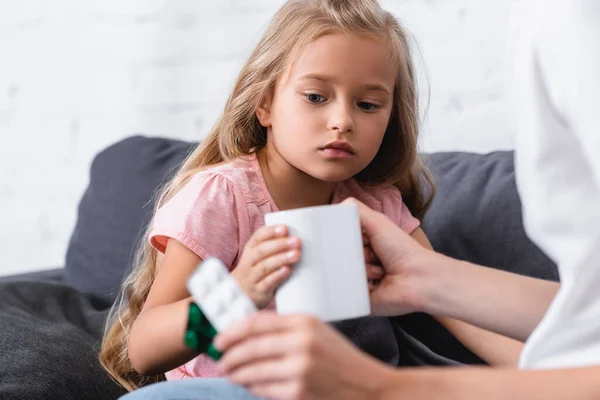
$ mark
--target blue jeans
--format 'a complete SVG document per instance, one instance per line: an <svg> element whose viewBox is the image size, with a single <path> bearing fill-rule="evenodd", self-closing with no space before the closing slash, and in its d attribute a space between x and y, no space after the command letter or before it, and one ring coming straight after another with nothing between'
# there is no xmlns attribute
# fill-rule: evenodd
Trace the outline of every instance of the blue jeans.
<svg viewBox="0 0 600 400"><path fill-rule="evenodd" d="M120 397L120 400L260 400L241 387L232 384L227 380L223 378L194 378L174 381L166 381L146 386Z"/></svg>

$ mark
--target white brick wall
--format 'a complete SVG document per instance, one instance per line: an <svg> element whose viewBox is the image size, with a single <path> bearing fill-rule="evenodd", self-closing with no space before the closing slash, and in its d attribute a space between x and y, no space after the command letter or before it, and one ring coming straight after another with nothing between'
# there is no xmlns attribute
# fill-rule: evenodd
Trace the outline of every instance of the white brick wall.
<svg viewBox="0 0 600 400"><path fill-rule="evenodd" d="M87 182L88 168L93 155L107 145L135 132L194 140L205 136L222 107L236 72L258 38L262 29L283 0L17 0L0 0L0 222L0 275L62 265L68 239L74 223L78 200ZM430 104L423 146L425 150L457 149L483 151L512 147L505 120L501 80L509 0L388 0L381 3L404 21L418 39L428 71L431 89Z"/></svg>

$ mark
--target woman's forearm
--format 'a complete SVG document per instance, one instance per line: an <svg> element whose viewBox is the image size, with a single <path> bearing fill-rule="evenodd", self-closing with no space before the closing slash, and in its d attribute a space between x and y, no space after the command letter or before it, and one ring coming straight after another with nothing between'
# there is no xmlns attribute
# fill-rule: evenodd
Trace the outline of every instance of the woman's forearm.
<svg viewBox="0 0 600 400"><path fill-rule="evenodd" d="M435 317L448 331L466 347L489 365L495 367L503 367L511 368L517 367L523 347L523 342L475 326L456 319L444 317Z"/></svg>
<svg viewBox="0 0 600 400"><path fill-rule="evenodd" d="M530 371L510 369L472 368L435 369L423 370L399 370L387 379L386 388L378 398L382 400L394 400L402 398L437 400L478 400L482 399L491 400L512 400L516 399L541 400L561 400L566 399L579 400L596 399L600 398L600 366L575 369Z"/></svg>
<svg viewBox="0 0 600 400"><path fill-rule="evenodd" d="M155 375L164 373L186 363L197 355L186 347L184 343L184 338L187 322L188 309L192 298L188 298L178 302L154 307L140 314L132 327L128 344L130 361L137 372L143 375Z"/></svg>
<svg viewBox="0 0 600 400"><path fill-rule="evenodd" d="M526 340L545 314L559 287L559 283L532 278L456 260L443 256L439 256L430 272L427 280L434 283L427 285L424 308L427 313L457 319L488 330L522 341Z"/></svg>

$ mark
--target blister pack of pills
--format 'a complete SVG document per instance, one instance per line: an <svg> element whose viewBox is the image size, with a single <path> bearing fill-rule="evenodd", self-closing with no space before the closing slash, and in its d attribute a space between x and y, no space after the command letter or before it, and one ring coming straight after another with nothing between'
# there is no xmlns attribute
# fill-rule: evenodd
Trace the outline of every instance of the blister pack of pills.
<svg viewBox="0 0 600 400"><path fill-rule="evenodd" d="M216 258L207 258L190 277L187 282L187 287L195 302L212 325L218 332L225 330L234 323L242 320L249 315L256 312L257 308L235 280L230 275L228 270L222 262Z"/></svg>

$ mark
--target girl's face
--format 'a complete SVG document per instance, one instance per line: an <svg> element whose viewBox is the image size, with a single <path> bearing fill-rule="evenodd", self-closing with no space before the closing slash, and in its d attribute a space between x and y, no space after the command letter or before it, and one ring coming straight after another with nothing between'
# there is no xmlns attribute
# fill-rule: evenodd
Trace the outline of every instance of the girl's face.
<svg viewBox="0 0 600 400"><path fill-rule="evenodd" d="M340 182L357 174L373 160L379 149L391 116L396 72L388 56L388 51L383 40L353 35L331 34L323 36L306 46L298 59L279 80L272 96L257 113L260 122L268 130L267 151L274 151L292 166L322 181Z"/></svg>

